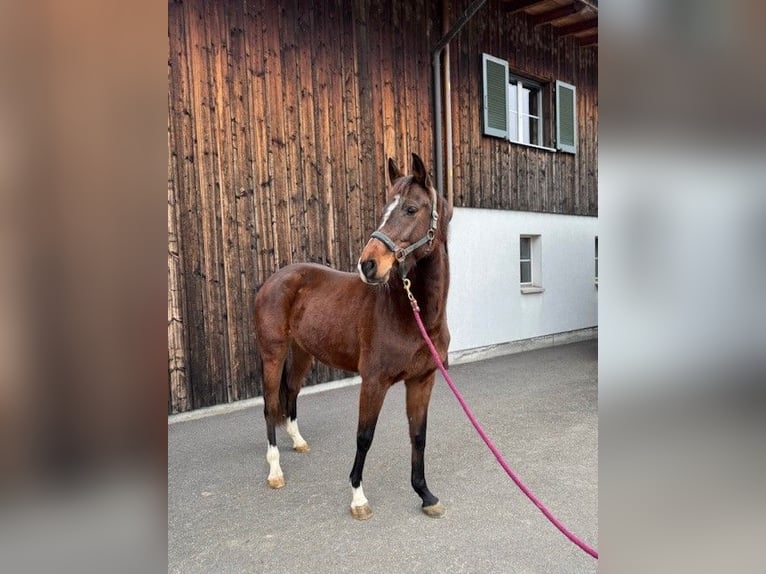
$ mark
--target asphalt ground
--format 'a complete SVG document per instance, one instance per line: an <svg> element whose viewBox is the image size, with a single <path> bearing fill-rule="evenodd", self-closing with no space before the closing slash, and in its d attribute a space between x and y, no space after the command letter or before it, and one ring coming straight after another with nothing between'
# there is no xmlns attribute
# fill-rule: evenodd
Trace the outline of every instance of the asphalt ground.
<svg viewBox="0 0 766 574"><path fill-rule="evenodd" d="M375 515L363 523L350 517L351 487L347 479L354 459L358 385L298 397L298 417L301 433L312 448L308 454L294 453L284 428L277 431L286 487L277 491L267 488L266 435L261 406L168 425L168 571L176 573L258 573L262 572L359 573L415 572L420 573L581 573L597 571L597 562L561 534L509 479L471 425L439 373L429 409L426 475L429 488L448 509L443 519L431 519L420 512L420 499L410 487L410 452L402 383L390 388L364 469L364 489ZM450 367L450 375L510 466L565 525L591 546L598 547L597 340L591 340Z"/></svg>

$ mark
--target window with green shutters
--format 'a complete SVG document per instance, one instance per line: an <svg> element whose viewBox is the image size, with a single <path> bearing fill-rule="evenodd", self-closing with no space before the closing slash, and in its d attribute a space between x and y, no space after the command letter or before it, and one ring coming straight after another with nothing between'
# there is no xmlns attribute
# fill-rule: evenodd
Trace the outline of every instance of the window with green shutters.
<svg viewBox="0 0 766 574"><path fill-rule="evenodd" d="M509 72L508 62L485 53L482 57L483 99L483 134L501 138L517 143L554 151L553 144L558 151L577 153L576 86L559 81L552 83L529 79ZM555 86L555 110L551 93ZM555 111L555 118L551 122L551 118Z"/></svg>

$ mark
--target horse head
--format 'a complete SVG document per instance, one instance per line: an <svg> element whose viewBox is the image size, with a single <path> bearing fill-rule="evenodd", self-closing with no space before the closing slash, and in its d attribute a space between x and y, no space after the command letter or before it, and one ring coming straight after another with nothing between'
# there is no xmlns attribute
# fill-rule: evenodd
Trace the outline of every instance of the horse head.
<svg viewBox="0 0 766 574"><path fill-rule="evenodd" d="M387 194L387 202L380 225L372 234L362 252L358 262L358 269L361 279L367 284L382 284L388 281L392 269L396 266L400 276L404 277L417 261L431 255L438 247L446 242L446 229L452 214L446 203L433 186L421 158L413 152L411 175L402 174L393 160L389 158L388 165L390 184Z"/></svg>

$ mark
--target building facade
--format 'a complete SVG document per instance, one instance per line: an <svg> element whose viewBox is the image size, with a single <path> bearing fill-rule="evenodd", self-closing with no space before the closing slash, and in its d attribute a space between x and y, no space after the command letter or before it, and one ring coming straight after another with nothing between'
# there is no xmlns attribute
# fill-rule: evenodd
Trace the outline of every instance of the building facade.
<svg viewBox="0 0 766 574"><path fill-rule="evenodd" d="M169 2L168 231L169 413L260 395L260 374L252 321L253 299L260 285L277 269L294 261L310 261L353 271L360 251L379 219L384 202L388 156L404 164L412 151L434 166L433 49L469 6L471 1L223 1L186 0ZM597 50L592 32L596 15L593 3L546 0L538 2L487 0L450 43L445 67L442 123L449 138L443 142L445 185L455 208L450 240L453 284L448 307L454 352L596 326L595 242L597 215ZM316 364L307 385L348 375Z"/></svg>

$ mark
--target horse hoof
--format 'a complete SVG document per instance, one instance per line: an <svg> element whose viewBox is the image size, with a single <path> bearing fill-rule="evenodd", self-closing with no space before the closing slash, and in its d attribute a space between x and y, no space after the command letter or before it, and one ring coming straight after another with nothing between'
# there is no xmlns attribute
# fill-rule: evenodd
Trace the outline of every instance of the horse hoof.
<svg viewBox="0 0 766 574"><path fill-rule="evenodd" d="M273 489L279 489L285 486L285 482L284 477L280 476L281 477L271 478L267 478L268 486Z"/></svg>
<svg viewBox="0 0 766 574"><path fill-rule="evenodd" d="M307 453L311 450L308 444L304 442L304 444L293 446L293 450L296 452L301 453Z"/></svg>
<svg viewBox="0 0 766 574"><path fill-rule="evenodd" d="M351 513L352 517L358 520L367 520L372 517L372 513L371 509L367 503L362 506L357 507L351 506Z"/></svg>
<svg viewBox="0 0 766 574"><path fill-rule="evenodd" d="M429 506L423 506L422 509L423 513L432 518L440 518L444 516L446 512L446 508L440 503L442 502L437 502L436 504Z"/></svg>

